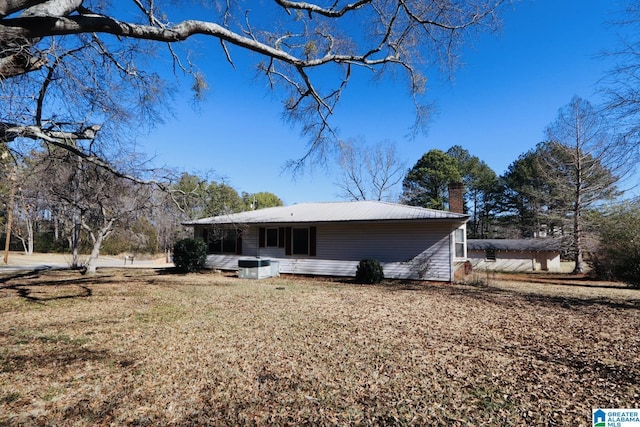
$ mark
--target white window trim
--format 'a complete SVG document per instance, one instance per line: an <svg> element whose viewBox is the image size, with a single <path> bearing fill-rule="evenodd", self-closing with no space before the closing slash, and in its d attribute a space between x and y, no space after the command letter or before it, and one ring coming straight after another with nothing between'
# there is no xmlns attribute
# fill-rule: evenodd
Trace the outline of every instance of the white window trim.
<svg viewBox="0 0 640 427"><path fill-rule="evenodd" d="M459 260L468 258L467 248L466 227L466 223L464 225L458 228L453 231L453 249L454 253L453 254L455 259ZM462 243L463 249L463 256L461 257L457 255L457 245ZM459 231L461 231L463 238L462 242L457 241L457 235Z"/></svg>

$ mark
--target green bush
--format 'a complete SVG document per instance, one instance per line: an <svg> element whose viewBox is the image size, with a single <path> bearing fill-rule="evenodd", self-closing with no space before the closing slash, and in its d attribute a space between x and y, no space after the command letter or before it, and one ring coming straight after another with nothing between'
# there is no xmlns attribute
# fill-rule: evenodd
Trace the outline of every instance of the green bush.
<svg viewBox="0 0 640 427"><path fill-rule="evenodd" d="M53 233L47 232L41 233L36 233L34 237L34 251L41 253L48 253L54 251L54 237Z"/></svg>
<svg viewBox="0 0 640 427"><path fill-rule="evenodd" d="M174 265L180 270L186 272L195 272L203 269L206 261L206 245L204 240L188 238L179 241L174 245L173 252L173 257Z"/></svg>
<svg viewBox="0 0 640 427"><path fill-rule="evenodd" d="M378 260L374 259L364 259L360 261L356 271L356 282L361 283L367 284L371 284L380 283L384 278L383 268Z"/></svg>

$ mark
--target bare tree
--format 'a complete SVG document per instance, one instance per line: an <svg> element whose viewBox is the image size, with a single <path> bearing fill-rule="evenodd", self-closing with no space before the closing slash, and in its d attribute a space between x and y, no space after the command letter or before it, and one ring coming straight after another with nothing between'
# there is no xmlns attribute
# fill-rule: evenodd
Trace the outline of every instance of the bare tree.
<svg viewBox="0 0 640 427"><path fill-rule="evenodd" d="M32 255L34 250L35 230L37 226L37 222L42 212L38 188L30 185L33 181L28 181L23 178L20 186L17 188L16 201L14 208L14 223L12 229L12 234L20 240L26 255Z"/></svg>
<svg viewBox="0 0 640 427"><path fill-rule="evenodd" d="M6 143L18 139L31 138L62 146L95 162L103 158L91 143L104 129L113 114L97 114L109 95L104 89L118 87L137 88L142 97L135 103L129 95L120 113L130 112L130 108L153 105L148 101L163 92L161 88L153 92L155 76L142 61L151 57L144 41L169 43L167 51L176 69L181 68L194 77L194 88L199 91L206 86L200 73L171 47L173 43L186 40L195 35L208 36L220 42L220 57L232 64L237 51L257 54L259 72L282 97L287 119L300 123L303 134L309 137L308 153L303 160L312 155L322 155L335 138L330 118L356 67L370 71L375 77L396 69L404 75L416 107L416 129L422 127L428 111L421 99L426 85L426 73L433 66L451 69L455 66L460 48L475 31L496 28L498 9L507 0L394 0L368 0L324 2L279 0L257 4L230 0L217 2L215 6L194 12L198 17L207 16L206 20L187 20L172 24L170 10L162 10L160 1L142 0L120 1L117 8L108 3L77 0L6 0L0 2L0 77L5 86L16 79L19 88L33 74L39 78L41 89L60 81L52 75L63 64L78 71L66 73L64 79L92 100L93 115L83 108L73 120L38 114L35 107L27 119L14 112L0 119L0 140ZM120 77L122 85L102 84L101 79L113 75ZM68 112L76 110L62 101L48 104ZM74 144L70 141L89 141L88 145ZM318 78L320 70L329 70Z"/></svg>
<svg viewBox="0 0 640 427"><path fill-rule="evenodd" d="M559 110L557 119L547 128L548 148L548 155L542 159L547 176L550 181L555 182L564 194L571 194L572 205L573 239L572 247L575 261L574 273L584 273L583 250L583 211L601 201L612 199L620 194L616 185L619 180L628 173L629 167L626 150L608 131L607 122L588 101L575 96L569 104Z"/></svg>
<svg viewBox="0 0 640 427"><path fill-rule="evenodd" d="M623 146L628 160L637 163L640 158L640 30L640 4L633 1L621 2L627 6L622 13L623 18L612 24L620 34L618 47L613 50L605 53L605 56L613 58L616 65L608 71L600 83L600 88L604 96L604 111L609 117L610 122L615 124L615 132L618 136L617 144Z"/></svg>
<svg viewBox="0 0 640 427"><path fill-rule="evenodd" d="M60 148L122 176L124 168L119 162L130 162L135 159L131 142L138 133L162 118L162 101L167 93L163 82L155 72L145 70L145 65L151 57L150 49L141 42L119 43L104 41L95 34L81 34L77 36L60 38L51 37L24 41L19 56L38 56L37 67L29 67L23 72L13 76L0 71L0 98L4 107L0 112L0 142L10 149L14 157L29 156L32 151ZM0 45L4 49L0 55L0 65L11 57L14 41L0 37ZM46 2L48 8L54 2ZM31 13L28 8L23 14Z"/></svg>
<svg viewBox="0 0 640 427"><path fill-rule="evenodd" d="M166 257L166 261L169 262L172 248L177 241L184 238L192 236L193 232L180 224L192 218L188 218L183 207L177 204L174 193L160 190L154 187L153 194L153 206L149 218L153 225L156 231L158 249L163 251Z"/></svg>
<svg viewBox="0 0 640 427"><path fill-rule="evenodd" d="M151 203L151 187L139 184L126 178L114 174L97 165L62 150L48 154L46 159L35 163L34 174L47 182L49 197L66 216L73 219L69 224L72 228L70 233L73 253L73 267L83 267L87 273L94 273L102 244L112 234L116 227L125 227L141 215L146 213ZM79 243L83 237L90 240L91 253L84 263L79 262Z"/></svg>
<svg viewBox="0 0 640 427"><path fill-rule="evenodd" d="M339 179L335 184L341 189L340 197L352 200L385 200L390 201L398 198L393 192L394 187L403 179L405 166L398 157L395 145L389 142L383 142L371 147L362 142L349 141L341 143L338 161L341 172Z"/></svg>

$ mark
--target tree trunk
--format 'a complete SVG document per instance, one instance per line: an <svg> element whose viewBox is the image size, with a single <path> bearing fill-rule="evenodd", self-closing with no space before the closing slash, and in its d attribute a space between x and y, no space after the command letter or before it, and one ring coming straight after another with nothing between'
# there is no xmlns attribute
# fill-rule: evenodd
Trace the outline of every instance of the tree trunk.
<svg viewBox="0 0 640 427"><path fill-rule="evenodd" d="M95 274L97 269L97 260L99 256L101 247L102 244L108 235L112 232L115 221L114 219L111 219L98 232L95 238L91 253L84 267L85 274Z"/></svg>
<svg viewBox="0 0 640 427"><path fill-rule="evenodd" d="M54 240L57 241L60 239L60 227L59 222L60 222L58 217L56 213L56 215L54 221Z"/></svg>
<svg viewBox="0 0 640 427"><path fill-rule="evenodd" d="M74 220L73 233L71 238L72 258L72 268L79 268L79 254L78 250L80 229L79 220L75 218L77 214L74 214Z"/></svg>
<svg viewBox="0 0 640 427"><path fill-rule="evenodd" d="M6 227L6 239L5 244L4 263L8 265L10 242L12 230L12 226L14 206L15 190L15 171L11 178L11 186L9 199L9 203L7 207L8 215Z"/></svg>
<svg viewBox="0 0 640 427"><path fill-rule="evenodd" d="M99 254L101 242L95 244L89 257L84 267L85 274L95 274L97 270L97 261Z"/></svg>
<svg viewBox="0 0 640 427"><path fill-rule="evenodd" d="M73 255L72 262L72 268L77 268L80 266L79 259L79 246L80 232L82 217L82 213L78 207L80 198L81 185L82 183L80 178L78 176L74 193L73 220L72 251ZM82 159L79 155L77 159L78 164L77 168L78 172L82 170Z"/></svg>
<svg viewBox="0 0 640 427"><path fill-rule="evenodd" d="M580 219L581 210L577 202L577 206L574 212L574 252L575 250L574 256L575 266L573 272L575 274L580 274L584 273L583 251L582 246Z"/></svg>
<svg viewBox="0 0 640 427"><path fill-rule="evenodd" d="M22 238L21 236L17 236L17 238L21 241L24 253L26 254L24 255L28 255L28 250L26 242L26 239Z"/></svg>
<svg viewBox="0 0 640 427"><path fill-rule="evenodd" d="M573 272L575 274L580 274L584 273L583 253L581 234L581 218L583 197L582 185L583 187L583 167L580 149L581 145L581 138L578 136L576 146L576 164L575 168L576 172L575 197L574 210L574 250L575 266Z"/></svg>
<svg viewBox="0 0 640 427"><path fill-rule="evenodd" d="M27 217L26 221L27 235L27 241L26 254L30 256L33 255L34 249L34 222L31 218Z"/></svg>

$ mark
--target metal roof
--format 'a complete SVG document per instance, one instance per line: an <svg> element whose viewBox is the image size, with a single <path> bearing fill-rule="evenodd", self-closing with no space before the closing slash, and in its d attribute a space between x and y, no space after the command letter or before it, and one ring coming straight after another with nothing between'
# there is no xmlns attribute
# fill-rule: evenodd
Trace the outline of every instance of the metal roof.
<svg viewBox="0 0 640 427"><path fill-rule="evenodd" d="M351 202L327 202L295 204L290 206L276 207L255 210L200 219L183 223L184 225L243 224L272 224L295 223L341 222L358 221L396 221L419 220L440 220L463 223L467 221L470 216L451 212L378 201L355 201Z"/></svg>
<svg viewBox="0 0 640 427"><path fill-rule="evenodd" d="M509 251L559 251L561 248L561 239L555 238L538 238L534 239L467 239L467 250L486 250Z"/></svg>

